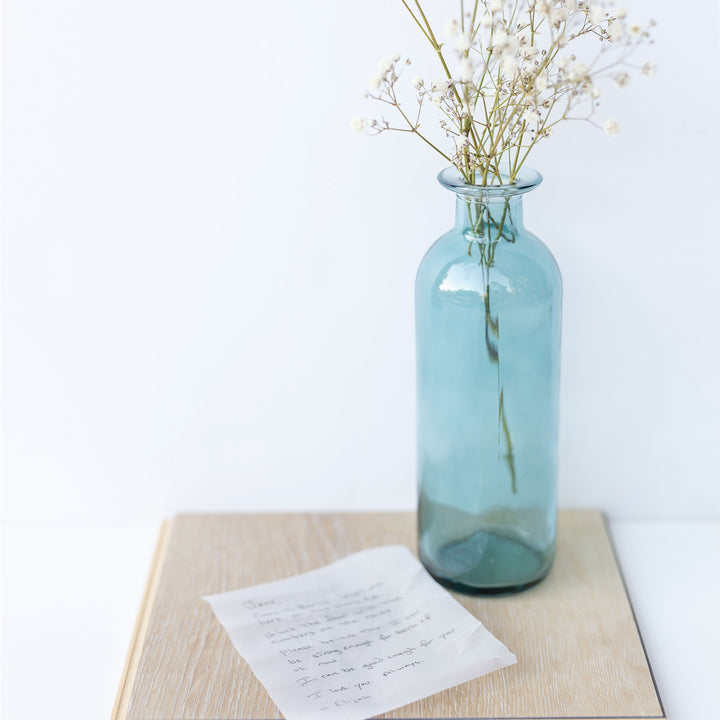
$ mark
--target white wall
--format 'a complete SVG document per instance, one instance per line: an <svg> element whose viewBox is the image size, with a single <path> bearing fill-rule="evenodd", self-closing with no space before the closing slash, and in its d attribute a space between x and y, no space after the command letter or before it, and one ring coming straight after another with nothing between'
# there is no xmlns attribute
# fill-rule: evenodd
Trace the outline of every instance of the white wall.
<svg viewBox="0 0 720 720"><path fill-rule="evenodd" d="M399 49L417 58L424 48L396 0L281 2L130 0L124 2L5 0L3 32L3 515L6 522L150 522L179 510L412 508L415 499L413 297L414 271L426 248L452 222L452 199L433 179L444 163L407 136L362 137L349 132L349 118L373 112L360 95L379 58ZM715 1L627 0L637 17L657 19L656 42L647 55L660 66L657 76L608 93L607 114L618 116L624 132L614 141L586 126L573 126L538 148L533 164L545 174L545 184L526 199L526 222L552 248L562 269L565 286L560 496L563 506L599 506L617 518L716 515L720 513L718 271L718 15Z"/></svg>

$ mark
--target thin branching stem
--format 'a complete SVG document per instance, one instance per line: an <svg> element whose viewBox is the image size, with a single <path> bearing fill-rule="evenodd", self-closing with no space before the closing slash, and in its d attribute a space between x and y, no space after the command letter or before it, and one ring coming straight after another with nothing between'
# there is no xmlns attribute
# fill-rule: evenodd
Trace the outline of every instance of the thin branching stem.
<svg viewBox="0 0 720 720"><path fill-rule="evenodd" d="M588 3L579 4L568 0L471 0L459 0L460 19L445 26L451 44L441 43L420 0L399 0L434 52L443 79L431 83L415 79L417 112L408 113L399 100L395 86L409 60L401 64L399 55L380 63L378 74L372 78L367 96L393 106L408 127L398 128L386 121L355 119L353 126L376 134L393 129L417 135L426 145L455 166L468 184L490 185L514 182L534 147L561 122L581 118L596 126L593 117L599 106L599 82L611 78L620 86L625 86L630 75L617 69L638 69L627 61L638 47L649 40L648 27L631 24L622 12L615 16ZM451 144L450 152L421 125L423 112L434 105L440 110L440 131ZM606 121L604 130L612 135L618 130L615 121ZM652 75L653 66L647 63L639 67L644 74ZM585 52L584 61L577 58L574 49ZM450 60L453 52L447 48L454 48L456 68Z"/></svg>

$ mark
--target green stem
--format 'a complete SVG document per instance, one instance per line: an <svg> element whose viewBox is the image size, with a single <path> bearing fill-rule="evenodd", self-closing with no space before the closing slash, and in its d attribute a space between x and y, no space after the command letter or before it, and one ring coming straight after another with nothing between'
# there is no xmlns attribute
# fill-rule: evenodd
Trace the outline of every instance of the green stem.
<svg viewBox="0 0 720 720"><path fill-rule="evenodd" d="M502 215L499 220L495 220L488 204L471 198L465 198L470 228L476 237L484 237L484 241L476 240L479 253L479 263L481 270L483 288L484 324L484 336L489 362L497 366L498 418L498 456L502 455L507 465L511 481L511 487L513 494L517 493L517 476L512 438L504 402L504 390L501 379L500 356L500 316L493 317L491 299L490 271L494 264L495 253L498 243L502 240L513 242L511 231L506 235L506 225L509 221L512 228L512 220L510 214L510 198L505 198ZM468 246L468 255L472 254L472 242ZM505 452L500 451L504 439Z"/></svg>

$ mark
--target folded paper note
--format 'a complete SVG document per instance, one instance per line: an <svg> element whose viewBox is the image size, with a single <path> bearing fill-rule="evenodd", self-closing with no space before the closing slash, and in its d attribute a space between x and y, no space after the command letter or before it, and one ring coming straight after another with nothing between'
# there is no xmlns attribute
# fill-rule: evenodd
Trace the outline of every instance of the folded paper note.
<svg viewBox="0 0 720 720"><path fill-rule="evenodd" d="M364 550L318 569L283 580L206 597L221 624L225 627L236 650L242 655L287 720L360 720L382 713L515 663L517 658L454 598L436 583L407 548L397 545Z"/></svg>

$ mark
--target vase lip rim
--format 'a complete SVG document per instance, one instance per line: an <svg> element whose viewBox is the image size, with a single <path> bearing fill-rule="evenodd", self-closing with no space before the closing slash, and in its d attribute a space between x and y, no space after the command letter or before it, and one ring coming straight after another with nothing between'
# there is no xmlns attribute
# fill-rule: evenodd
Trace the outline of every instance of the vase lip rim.
<svg viewBox="0 0 720 720"><path fill-rule="evenodd" d="M543 180L543 176L538 171L523 165L513 184L489 185L474 185L466 183L462 175L455 166L449 166L441 171L437 176L438 181L447 189L452 191L458 195L488 198L492 197L505 198L526 193L539 186ZM502 175L508 175L504 171Z"/></svg>

